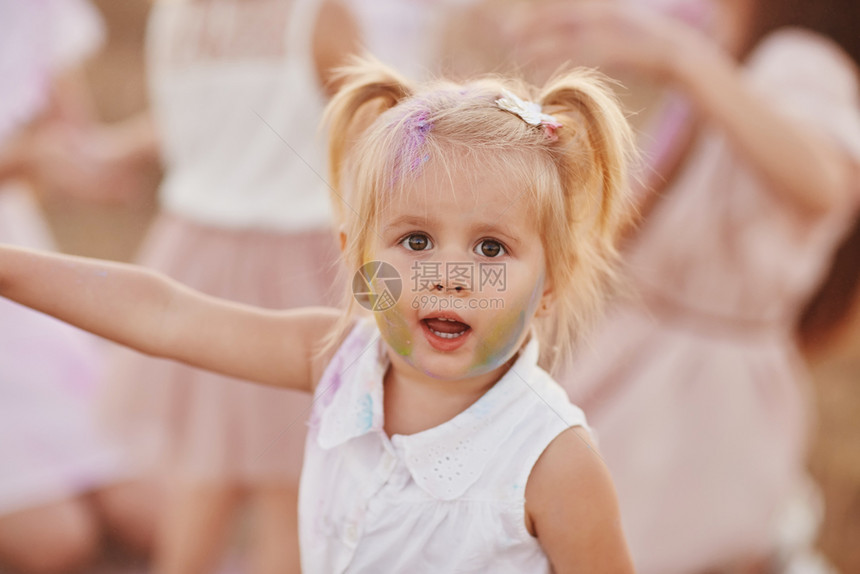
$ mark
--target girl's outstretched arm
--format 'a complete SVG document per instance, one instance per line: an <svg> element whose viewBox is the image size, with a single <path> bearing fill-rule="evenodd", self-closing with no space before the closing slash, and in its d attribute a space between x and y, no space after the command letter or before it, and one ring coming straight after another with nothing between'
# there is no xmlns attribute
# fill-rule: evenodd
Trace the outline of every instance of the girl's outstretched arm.
<svg viewBox="0 0 860 574"><path fill-rule="evenodd" d="M587 432L579 427L573 427L560 434L546 449L534 467L526 487L526 517L528 530L537 537L557 574L579 573L586 572L596 574L634 574L634 569L623 533L615 490L605 464L595 449Z"/></svg>
<svg viewBox="0 0 860 574"><path fill-rule="evenodd" d="M316 308L288 311L270 311L217 299L192 290L162 275L138 266L41 252L0 245L0 295L108 339L150 355L175 360L227 375L268 384L310 391L312 387L314 357L324 339L339 317L339 312L332 309Z"/></svg>

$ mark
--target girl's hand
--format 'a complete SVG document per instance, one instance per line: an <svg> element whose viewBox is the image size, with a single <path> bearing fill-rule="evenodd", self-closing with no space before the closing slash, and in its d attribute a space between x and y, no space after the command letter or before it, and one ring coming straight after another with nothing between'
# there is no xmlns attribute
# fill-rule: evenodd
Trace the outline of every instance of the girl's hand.
<svg viewBox="0 0 860 574"><path fill-rule="evenodd" d="M574 63L601 66L610 76L616 71L638 71L670 84L685 95L696 111L724 133L736 152L768 183L771 190L792 205L804 217L817 218L838 208L852 208L858 199L854 182L857 166L831 135L814 122L799 120L781 110L778 102L771 101L775 94L765 95L750 84L743 68L726 47L736 47L744 41L744 31L722 27L710 36L675 18L633 5L610 0L585 0L569 3L553 0L547 4L537 4L519 30L524 49L545 66L573 59ZM817 98L819 106L844 105L848 93L813 88L806 97ZM810 46L811 57L823 49ZM825 65L833 62L821 56Z"/></svg>
<svg viewBox="0 0 860 574"><path fill-rule="evenodd" d="M93 124L83 126L66 122L53 122L38 130L33 136L28 155L28 173L39 189L77 199L107 203L125 203L139 198L150 186L146 152L142 152L140 136L123 123L113 126Z"/></svg>
<svg viewBox="0 0 860 574"><path fill-rule="evenodd" d="M522 60L545 69L554 69L567 62L599 68L607 74L633 72L664 78L670 72L672 59L679 49L700 34L692 27L674 18L635 4L606 0L583 0L576 2L555 0L532 4L516 25L515 38L522 51Z"/></svg>
<svg viewBox="0 0 860 574"><path fill-rule="evenodd" d="M522 74L530 81L539 84L546 80L545 76L532 76L534 70L518 61L519 54L515 47L518 32L524 15L531 6L527 0L480 0L461 5L449 6L444 12L444 19L440 27L439 58L445 73L454 77L468 78L491 71L500 73L515 72Z"/></svg>
<svg viewBox="0 0 860 574"><path fill-rule="evenodd" d="M338 67L347 64L351 55L358 55L361 51L362 40L359 25L347 4L340 0L324 0L320 6L313 33L312 55L320 85L328 97L334 95L339 87L339 81L333 73Z"/></svg>

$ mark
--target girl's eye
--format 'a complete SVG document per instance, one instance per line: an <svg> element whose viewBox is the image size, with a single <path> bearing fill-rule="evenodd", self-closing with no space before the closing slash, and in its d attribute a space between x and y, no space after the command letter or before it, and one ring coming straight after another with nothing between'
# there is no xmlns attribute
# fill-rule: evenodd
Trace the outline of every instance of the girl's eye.
<svg viewBox="0 0 860 574"><path fill-rule="evenodd" d="M489 258L497 257L506 253L504 246L500 242L489 239L481 241L475 248L475 252L486 257L491 257Z"/></svg>
<svg viewBox="0 0 860 574"><path fill-rule="evenodd" d="M422 251L430 248L432 244L428 236L421 234L412 234L402 240L401 243L405 248L411 251Z"/></svg>

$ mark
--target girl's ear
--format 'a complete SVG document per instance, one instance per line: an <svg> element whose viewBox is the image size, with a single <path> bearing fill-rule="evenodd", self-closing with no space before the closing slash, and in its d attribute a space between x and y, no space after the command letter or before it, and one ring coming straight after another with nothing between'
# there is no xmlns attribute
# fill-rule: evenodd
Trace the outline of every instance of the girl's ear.
<svg viewBox="0 0 860 574"><path fill-rule="evenodd" d="M343 225L341 227L338 234L339 236L340 248L342 253L345 252L347 244L347 236Z"/></svg>
<svg viewBox="0 0 860 574"><path fill-rule="evenodd" d="M544 291L539 302L535 315L535 317L543 318L549 315L555 303L555 293L551 286L547 286Z"/></svg>

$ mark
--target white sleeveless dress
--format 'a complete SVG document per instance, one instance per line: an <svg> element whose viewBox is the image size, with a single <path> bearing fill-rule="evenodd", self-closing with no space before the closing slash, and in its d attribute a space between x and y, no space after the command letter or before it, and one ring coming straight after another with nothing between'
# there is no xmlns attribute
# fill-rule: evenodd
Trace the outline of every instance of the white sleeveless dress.
<svg viewBox="0 0 860 574"><path fill-rule="evenodd" d="M419 433L388 437L384 431L383 378L389 364L376 323L365 319L355 326L323 374L316 390L300 491L300 534L303 572L328 574L400 572L423 573L549 573L550 565L536 538L530 535L525 525L525 487L534 464L551 441L570 426L587 426L583 412L569 401L563 389L537 365L539 346L535 336L525 345L513 366L492 388L468 408L445 423Z"/></svg>

